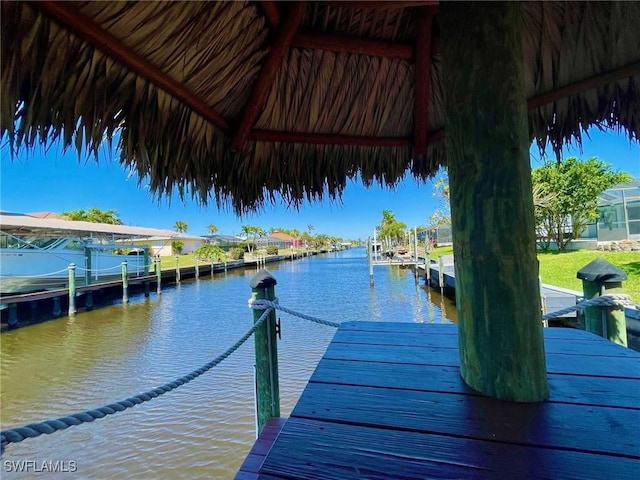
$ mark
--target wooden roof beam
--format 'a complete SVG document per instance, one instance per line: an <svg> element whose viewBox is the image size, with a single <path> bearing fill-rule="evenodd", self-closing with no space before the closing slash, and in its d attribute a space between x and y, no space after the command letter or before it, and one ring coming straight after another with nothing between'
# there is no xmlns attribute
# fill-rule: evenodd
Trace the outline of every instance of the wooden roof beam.
<svg viewBox="0 0 640 480"><path fill-rule="evenodd" d="M279 27L281 19L280 11L276 2L272 0L260 0L259 4L271 28L275 30Z"/></svg>
<svg viewBox="0 0 640 480"><path fill-rule="evenodd" d="M638 61L610 71L599 74L594 76L536 96L527 100L528 109L532 110L539 107L587 90L600 87L604 85L637 75L640 75L640 61Z"/></svg>
<svg viewBox="0 0 640 480"><path fill-rule="evenodd" d="M408 60L412 60L414 56L413 51L413 46L409 44L403 44L377 40L367 40L343 35L311 32L297 32L290 44L294 47L317 49L343 53L353 53L357 54L381 57L398 58Z"/></svg>
<svg viewBox="0 0 640 480"><path fill-rule="evenodd" d="M287 53L292 40L301 22L307 5L303 2L296 2L291 5L289 13L276 33L274 41L266 60L252 91L241 121L231 143L232 149L236 151L243 151L250 131L262 107L274 79Z"/></svg>
<svg viewBox="0 0 640 480"><path fill-rule="evenodd" d="M364 136L357 136L333 134L298 133L262 130L252 130L249 136L252 141L291 143L297 143L325 145L360 146L383 147L394 147L399 146L404 147L411 146L412 142L410 138L404 137L386 137Z"/></svg>
<svg viewBox="0 0 640 480"><path fill-rule="evenodd" d="M414 74L415 76L414 86L415 92L414 115L414 147L416 155L423 155L426 153L427 141L427 133L431 71L432 41L431 43L433 18L435 14L435 7L425 7L418 10L417 28L416 37L416 54Z"/></svg>
<svg viewBox="0 0 640 480"><path fill-rule="evenodd" d="M358 8L374 10L376 9L389 10L430 6L437 6L440 2L437 0L422 0L406 1L402 0L394 1L341 1L324 1L320 3L334 7L353 8Z"/></svg>
<svg viewBox="0 0 640 480"><path fill-rule="evenodd" d="M169 76L132 50L125 44L104 30L97 24L82 14L68 3L44 0L34 2L42 12L79 37L149 81L189 107L195 112L215 125L226 133L230 130L226 120L198 97L186 89L184 85Z"/></svg>

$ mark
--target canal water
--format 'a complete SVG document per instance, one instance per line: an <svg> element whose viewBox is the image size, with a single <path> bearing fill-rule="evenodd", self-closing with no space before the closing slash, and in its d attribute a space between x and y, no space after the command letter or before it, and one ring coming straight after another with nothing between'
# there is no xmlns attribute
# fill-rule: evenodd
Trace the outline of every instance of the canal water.
<svg viewBox="0 0 640 480"><path fill-rule="evenodd" d="M254 268L190 281L163 290L162 296L136 297L127 305L115 305L10 331L1 335L0 381L1 425L5 429L95 408L159 386L200 367L226 350L251 327L253 315L247 305ZM170 393L104 419L8 446L2 459L2 479L27 478L147 479L152 478L233 478L255 439L252 338L237 351L211 371ZM417 284L412 269L377 265L374 271L375 287L370 287L365 248L355 249L267 266L278 282L275 292L283 306L334 322L355 321L441 322L451 320L456 311L452 303L426 288L422 278ZM336 330L278 312L282 322L282 339L279 343L280 385L282 416L289 414ZM74 473L34 473L43 468L43 462L52 462Z"/></svg>

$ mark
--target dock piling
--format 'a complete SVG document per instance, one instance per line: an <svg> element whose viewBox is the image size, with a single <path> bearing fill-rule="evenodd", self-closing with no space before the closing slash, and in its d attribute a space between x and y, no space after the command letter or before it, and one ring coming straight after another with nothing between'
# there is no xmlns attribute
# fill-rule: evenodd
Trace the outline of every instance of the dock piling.
<svg viewBox="0 0 640 480"><path fill-rule="evenodd" d="M128 295L128 264L126 260L122 262L122 285L123 295L122 297L123 303L128 303L129 300Z"/></svg>
<svg viewBox="0 0 640 480"><path fill-rule="evenodd" d="M154 260L155 273L156 277L156 294L159 295L161 294L161 262L159 257L156 257Z"/></svg>
<svg viewBox="0 0 640 480"><path fill-rule="evenodd" d="M179 258L180 257L176 256L176 270L175 268L176 276L176 283L179 283L180 281L180 271L179 262Z"/></svg>
<svg viewBox="0 0 640 480"><path fill-rule="evenodd" d="M195 267L195 278L198 279L199 279L199 266L198 257L196 256L194 257Z"/></svg>
<svg viewBox="0 0 640 480"><path fill-rule="evenodd" d="M605 294L622 293L622 282L628 279L626 272L613 265L602 258L597 258L577 272L577 278L582 279L584 299L591 299ZM628 343L625 313L622 306L616 307L589 307L584 310L586 330L608 339L613 342L626 347Z"/></svg>
<svg viewBox="0 0 640 480"><path fill-rule="evenodd" d="M277 347L276 332L276 314L274 309L266 321L255 331L254 336L255 343L256 377L255 381L257 433L259 435L268 419L272 417L280 417L280 408ZM251 281L250 285L252 289L252 300L264 299L273 301L275 297L275 291L274 287L277 283L276 279L267 271L263 269L258 272ZM253 310L254 324L258 321L264 312L263 310Z"/></svg>
<svg viewBox="0 0 640 480"><path fill-rule="evenodd" d="M69 304L68 315L70 316L75 315L77 310L76 307L76 266L73 262L68 267L68 278L69 286L68 290L69 300Z"/></svg>

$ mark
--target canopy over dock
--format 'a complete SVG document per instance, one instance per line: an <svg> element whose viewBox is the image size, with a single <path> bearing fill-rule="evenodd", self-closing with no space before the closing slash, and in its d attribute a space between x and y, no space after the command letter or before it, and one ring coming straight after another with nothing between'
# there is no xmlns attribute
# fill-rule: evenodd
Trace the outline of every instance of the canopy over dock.
<svg viewBox="0 0 640 480"><path fill-rule="evenodd" d="M461 374L469 386L487 395L518 401L542 401L548 394L541 326L528 150L532 140L559 152L565 142L580 140L583 130L592 125L620 128L636 141L640 133L640 2L440 3L434 1L254 2L35 2L2 2L2 87L1 130L13 148L58 138L67 146L96 152L100 143L118 134L121 162L136 169L160 195L175 189L244 212L280 198L291 204L340 195L350 178L360 178L365 185L377 182L394 188L407 171L421 180L430 177L443 165L449 168L457 281Z"/></svg>

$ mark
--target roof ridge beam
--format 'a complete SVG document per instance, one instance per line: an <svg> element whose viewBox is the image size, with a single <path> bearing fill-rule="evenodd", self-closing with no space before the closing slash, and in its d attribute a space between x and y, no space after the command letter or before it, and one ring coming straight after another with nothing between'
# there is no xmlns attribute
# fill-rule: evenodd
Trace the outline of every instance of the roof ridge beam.
<svg viewBox="0 0 640 480"><path fill-rule="evenodd" d="M433 19L436 12L435 7L424 7L417 10L418 17L417 21L416 44L416 55L414 73L414 88L415 92L414 113L414 147L416 155L425 155L427 146L427 136L431 71L432 41L432 31Z"/></svg>
<svg viewBox="0 0 640 480"><path fill-rule="evenodd" d="M292 40L303 18L307 5L303 2L295 2L291 7L280 28L275 34L275 38L264 65L255 84L244 112L243 116L232 140L231 146L233 150L240 152L244 149L249 133L256 120L277 73L281 67Z"/></svg>
<svg viewBox="0 0 640 480"><path fill-rule="evenodd" d="M134 72L168 93L189 107L195 112L212 123L226 133L229 131L229 125L225 119L197 96L185 88L185 86L168 75L136 53L127 45L103 29L96 23L65 2L57 2L46 0L42 0L34 2L41 11L83 40L91 44L105 54L115 59Z"/></svg>
<svg viewBox="0 0 640 480"><path fill-rule="evenodd" d="M382 57L397 58L407 60L412 60L414 56L412 45L379 40L372 40L344 35L324 33L308 31L300 31L295 34L290 45L294 47L316 49L324 50L341 53L350 53Z"/></svg>

